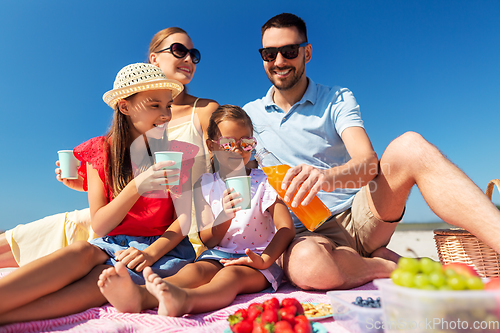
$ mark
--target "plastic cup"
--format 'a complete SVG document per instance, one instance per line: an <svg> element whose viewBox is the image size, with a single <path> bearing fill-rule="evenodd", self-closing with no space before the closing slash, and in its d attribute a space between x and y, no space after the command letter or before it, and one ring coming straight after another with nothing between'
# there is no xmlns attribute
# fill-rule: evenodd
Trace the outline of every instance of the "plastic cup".
<svg viewBox="0 0 500 333"><path fill-rule="evenodd" d="M62 150L58 151L61 174L60 175L62 179L78 179L78 166L79 162L74 155L72 150Z"/></svg>
<svg viewBox="0 0 500 333"><path fill-rule="evenodd" d="M172 151L161 151L159 152L155 152L155 163L161 162L164 161L173 161L176 163L175 164L171 166L165 167L162 169L177 169L181 170L182 158L183 154L182 152ZM179 180L172 182L168 182L167 186L168 185L179 185Z"/></svg>
<svg viewBox="0 0 500 333"><path fill-rule="evenodd" d="M251 206L251 199L250 180L250 176L239 176L226 179L226 188L233 188L235 192L239 192L241 197L243 201L235 205L235 207L240 207L243 209L249 209Z"/></svg>

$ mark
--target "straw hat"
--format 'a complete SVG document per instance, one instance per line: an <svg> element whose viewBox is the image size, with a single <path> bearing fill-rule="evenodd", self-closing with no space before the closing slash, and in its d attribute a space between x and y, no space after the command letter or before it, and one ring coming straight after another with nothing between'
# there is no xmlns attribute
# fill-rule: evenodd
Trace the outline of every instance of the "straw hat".
<svg viewBox="0 0 500 333"><path fill-rule="evenodd" d="M162 89L171 90L172 92L172 98L174 98L181 93L184 88L182 84L175 80L168 79L159 67L145 63L136 63L123 67L118 73L114 82L113 89L107 92L103 95L104 102L114 109L117 102L120 100L139 92Z"/></svg>

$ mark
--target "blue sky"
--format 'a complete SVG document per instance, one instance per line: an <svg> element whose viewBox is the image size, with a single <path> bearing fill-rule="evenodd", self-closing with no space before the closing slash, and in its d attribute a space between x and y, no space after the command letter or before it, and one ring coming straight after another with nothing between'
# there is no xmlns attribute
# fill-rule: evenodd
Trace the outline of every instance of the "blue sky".
<svg viewBox="0 0 500 333"><path fill-rule="evenodd" d="M0 229L6 229L56 213L88 207L86 194L69 190L56 180L54 172L58 149L70 149L89 138L106 133L113 112L102 100L103 93L111 88L116 74L124 65L145 60L150 39L157 31L170 26L180 26L188 32L203 56L188 90L194 95L240 106L265 94L270 85L257 50L261 46L260 27L271 17L282 12L293 12L307 22L309 42L313 45L313 59L307 66L307 74L317 83L344 86L352 90L360 106L366 129L379 157L392 139L407 131L417 131L438 147L484 191L489 180L500 177L499 131L500 103L500 2L496 1L289 1L81 1L18 1L3 1L0 13L0 90L1 104ZM428 208L415 187L407 204L405 222L429 222L439 220ZM498 192L493 201L500 200Z"/></svg>

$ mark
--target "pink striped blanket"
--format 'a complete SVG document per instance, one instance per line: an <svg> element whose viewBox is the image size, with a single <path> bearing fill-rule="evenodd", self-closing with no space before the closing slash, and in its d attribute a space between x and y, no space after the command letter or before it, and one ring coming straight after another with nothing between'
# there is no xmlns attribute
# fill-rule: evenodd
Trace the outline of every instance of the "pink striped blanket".
<svg viewBox="0 0 500 333"><path fill-rule="evenodd" d="M292 286L288 283L284 283L276 293L262 293L239 295L230 306L216 311L194 315L186 315L182 317L166 317L157 315L156 309L145 311L139 314L119 313L109 304L72 315L54 319L12 324L0 327L0 332L73 332L142 332L146 333L167 332L186 332L199 333L206 332L221 333L228 328L227 317L238 309L247 307L251 302L261 302L274 296L280 300L287 297L296 297L300 302L321 303L329 303L329 299L325 292L306 292ZM331 318L327 318L318 322L329 332L336 332L341 333L350 332ZM371 290L376 289L372 282L355 289L362 290ZM0 272L0 277L6 274Z"/></svg>

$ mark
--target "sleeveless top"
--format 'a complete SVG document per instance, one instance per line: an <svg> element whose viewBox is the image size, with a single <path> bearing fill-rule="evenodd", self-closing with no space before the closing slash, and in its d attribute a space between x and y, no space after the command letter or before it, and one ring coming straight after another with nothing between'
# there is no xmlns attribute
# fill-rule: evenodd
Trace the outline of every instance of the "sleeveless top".
<svg viewBox="0 0 500 333"><path fill-rule="evenodd" d="M218 245L213 248L227 253L244 254L247 248L259 254L262 253L275 235L275 226L271 215L267 209L276 201L277 195L276 191L272 188L268 182L267 177L261 169L252 169L250 173L251 181L251 208L237 211L226 233ZM222 196L223 192L226 188L225 182L220 177L218 171L214 174L209 173L202 175L201 182L201 189L204 200L210 205L214 218L218 216L223 210L222 203Z"/></svg>
<svg viewBox="0 0 500 333"><path fill-rule="evenodd" d="M186 116L170 121L168 125L168 139L187 142L198 146L199 150L195 158L195 162L192 171L192 183L194 184L201 175L211 170L210 160L210 156L198 118L195 113L196 105L199 99L198 97L195 102L190 116Z"/></svg>
<svg viewBox="0 0 500 333"><path fill-rule="evenodd" d="M140 197L132 207L120 224L111 231L108 236L120 235L139 236L157 236L162 235L174 220L175 214L174 206L170 195L165 195L164 191L152 191ZM101 136L89 140L74 148L74 154L78 160L82 162L78 171L84 180L84 189L88 191L87 173L86 164L91 163L93 168L97 170L100 178L104 185L105 192L109 201L113 200L112 190L106 179L107 157L109 153L108 148L110 146L105 144L106 137ZM194 157L199 149L195 146L188 143L176 141L169 141L169 150L179 151L183 152L183 157L179 185L169 188L175 193L189 177L189 171L193 164Z"/></svg>

